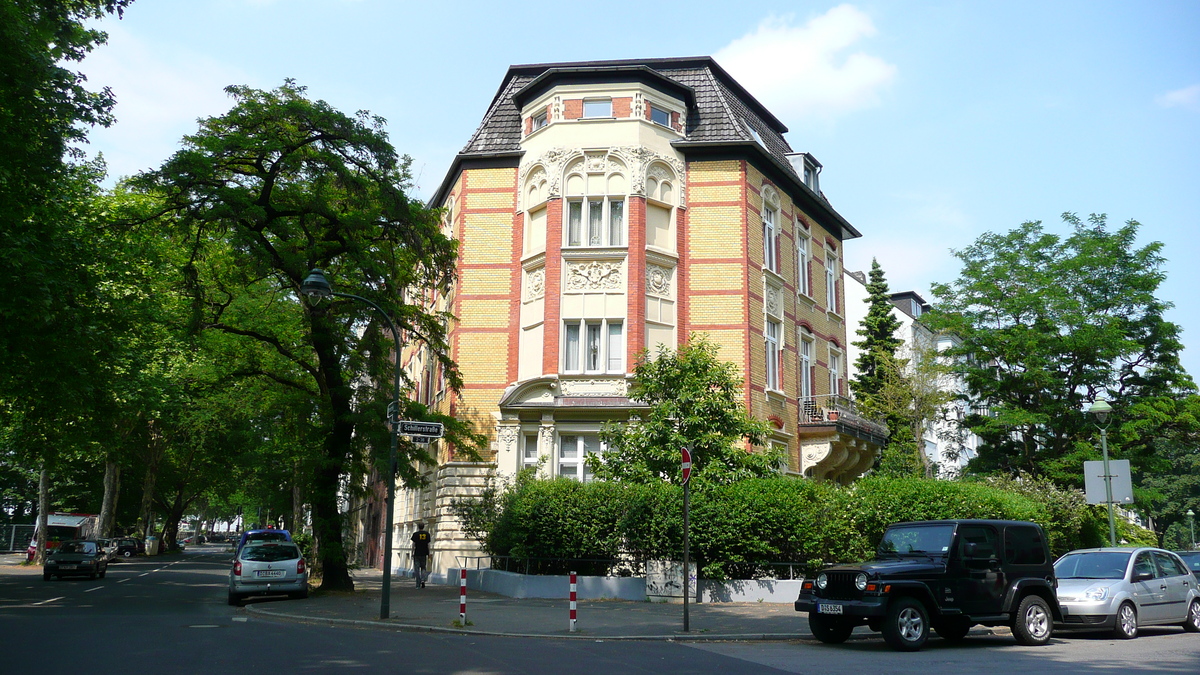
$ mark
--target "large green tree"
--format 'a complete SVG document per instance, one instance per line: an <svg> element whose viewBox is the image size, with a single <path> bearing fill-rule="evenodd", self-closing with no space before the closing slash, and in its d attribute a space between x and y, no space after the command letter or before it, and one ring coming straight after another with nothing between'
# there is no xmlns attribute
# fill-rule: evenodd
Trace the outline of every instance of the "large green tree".
<svg viewBox="0 0 1200 675"><path fill-rule="evenodd" d="M680 481L681 447L691 447L693 478L700 483L724 484L747 478L763 477L777 474L783 457L767 448L762 448L769 432L767 424L750 416L741 397L743 383L734 365L719 358L716 345L702 336L694 335L676 351L660 345L656 355L642 354L635 366L630 398L649 406L638 421L605 424L600 437L608 444L608 452L588 457L589 465L597 478L642 483ZM750 447L740 447L744 440Z"/></svg>
<svg viewBox="0 0 1200 675"><path fill-rule="evenodd" d="M442 231L438 213L407 197L409 158L397 156L383 129L384 120L362 112L349 117L323 102L307 99L304 88L290 81L270 92L235 85L226 89L236 103L226 115L201 120L198 132L183 139L183 148L157 169L134 178L133 185L162 197L166 206L159 222L190 248L182 270L183 290L191 298L193 330L236 338L236 376L269 380L307 400L321 440L311 486L312 517L325 589L352 589L343 543L338 491L354 463L356 439L386 440L384 407L390 395L392 340L368 307L347 298L313 306L299 301L299 287L312 268L323 268L338 290L368 298L386 310L410 341L424 342L443 367L453 388L461 382L446 346L446 315L429 310L421 298L449 289L457 247ZM422 449L405 443L401 465L426 457Z"/></svg>
<svg viewBox="0 0 1200 675"><path fill-rule="evenodd" d="M868 304L868 311L856 333L861 339L852 343L861 350L855 364L856 374L851 383L852 391L859 400L869 398L883 389L885 379L895 360L897 350L904 342L895 334L901 326L900 322L893 314L895 307L890 298L889 288L882 266L873 258L866 286L868 295L863 301Z"/></svg>
<svg viewBox="0 0 1200 675"><path fill-rule="evenodd" d="M1171 414L1195 386L1179 364L1179 328L1162 317L1169 305L1155 295L1164 277L1162 243L1138 244L1139 225L1135 220L1111 230L1104 215L1093 215L1085 222L1069 212L1062 217L1072 232L1065 237L1045 231L1039 222L1029 222L1006 234L987 233L966 249L954 252L964 265L957 281L932 286L939 303L923 319L936 329L952 332L962 340L950 353L966 383L973 412L964 423L982 439L979 453L969 466L971 471L1046 476L1063 485L1082 486L1082 461L1098 457L1095 426L1083 409L1101 395L1112 399L1117 434L1109 435L1114 457L1131 459L1136 471L1154 461L1156 440L1181 422Z"/></svg>

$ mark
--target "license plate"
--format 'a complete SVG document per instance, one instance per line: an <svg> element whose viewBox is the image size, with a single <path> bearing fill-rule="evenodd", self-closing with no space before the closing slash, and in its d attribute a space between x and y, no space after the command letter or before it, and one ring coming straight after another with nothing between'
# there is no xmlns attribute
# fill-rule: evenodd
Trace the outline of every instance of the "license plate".
<svg viewBox="0 0 1200 675"><path fill-rule="evenodd" d="M818 614L834 614L839 615L843 614L843 606L839 604L818 604Z"/></svg>
<svg viewBox="0 0 1200 675"><path fill-rule="evenodd" d="M66 570L73 570L77 569L77 565L61 565L60 564L59 569Z"/></svg>
<svg viewBox="0 0 1200 675"><path fill-rule="evenodd" d="M284 570L260 570L256 572L256 576L260 578L275 578L284 576Z"/></svg>

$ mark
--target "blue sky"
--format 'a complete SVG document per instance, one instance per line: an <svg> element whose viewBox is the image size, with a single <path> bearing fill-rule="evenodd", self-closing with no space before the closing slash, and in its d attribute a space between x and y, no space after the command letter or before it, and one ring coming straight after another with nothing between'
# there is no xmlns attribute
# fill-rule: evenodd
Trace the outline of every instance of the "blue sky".
<svg viewBox="0 0 1200 675"><path fill-rule="evenodd" d="M118 99L116 126L92 132L91 152L103 152L115 177L161 164L201 117L223 113L230 105L221 88L232 83L270 89L291 76L312 95L348 112L364 109L387 118L393 145L412 157L418 196L428 197L476 128L509 65L560 61L712 55L788 126L792 148L813 153L824 165L822 188L834 207L864 234L847 245L846 269L866 270L877 257L893 290L916 290L929 298L929 283L953 281L960 268L949 250L966 247L985 231L1005 232L1028 220L1042 220L1049 230L1065 234L1060 213L1107 213L1111 224L1138 219L1143 243L1161 240L1168 263L1160 296L1176 305L1167 317L1184 327L1184 366L1200 378L1200 292L1200 240L1200 1L1105 2L773 2L768 0L574 3L417 2L374 0L137 0L121 19L100 22L111 38L82 64L92 87L111 86Z"/></svg>

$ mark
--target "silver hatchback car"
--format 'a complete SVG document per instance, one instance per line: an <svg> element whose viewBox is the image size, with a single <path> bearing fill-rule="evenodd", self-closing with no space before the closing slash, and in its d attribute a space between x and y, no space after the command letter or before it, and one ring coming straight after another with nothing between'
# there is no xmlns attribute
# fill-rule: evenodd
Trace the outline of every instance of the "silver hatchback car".
<svg viewBox="0 0 1200 675"><path fill-rule="evenodd" d="M1154 548L1100 548L1071 551L1056 561L1057 595L1064 619L1056 628L1068 629L1111 630L1115 637L1125 639L1137 638L1139 627L1155 625L1178 625L1190 632L1200 632L1200 586L1186 564L1171 552Z"/></svg>
<svg viewBox="0 0 1200 675"><path fill-rule="evenodd" d="M229 574L228 603L237 606L245 598L252 595L286 594L292 598L308 598L308 576L306 562L296 544L282 541L248 543L235 557Z"/></svg>

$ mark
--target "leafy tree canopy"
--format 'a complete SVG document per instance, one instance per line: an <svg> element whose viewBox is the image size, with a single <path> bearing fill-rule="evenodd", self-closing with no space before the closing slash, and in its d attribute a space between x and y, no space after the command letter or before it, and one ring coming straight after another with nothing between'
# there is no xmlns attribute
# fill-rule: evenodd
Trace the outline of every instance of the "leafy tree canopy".
<svg viewBox="0 0 1200 675"><path fill-rule="evenodd" d="M1062 217L1073 233L1065 237L1045 232L1040 222L1029 222L1006 234L987 233L966 249L954 252L964 265L957 281L932 286L940 302L924 318L932 327L958 335L963 342L949 353L959 358L956 367L964 377L974 409L964 423L983 440L969 471L1047 476L1059 484L1082 487L1082 461L1098 458L1095 423L1083 412L1088 403L1105 394L1112 400L1118 433L1110 437L1114 457L1130 459L1136 469L1154 461L1154 439L1179 427L1171 415L1181 397L1195 389L1191 379L1179 364L1179 328L1162 317L1169 305L1155 296L1164 277L1160 242L1137 246L1139 224L1134 220L1111 230L1104 215L1093 215L1085 222L1069 212Z"/></svg>

